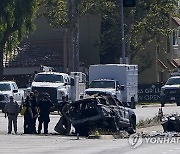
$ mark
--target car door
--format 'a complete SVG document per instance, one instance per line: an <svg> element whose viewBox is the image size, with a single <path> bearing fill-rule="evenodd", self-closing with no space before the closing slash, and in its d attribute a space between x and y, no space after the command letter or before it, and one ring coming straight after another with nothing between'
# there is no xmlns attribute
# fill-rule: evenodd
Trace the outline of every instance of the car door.
<svg viewBox="0 0 180 154"><path fill-rule="evenodd" d="M123 106L119 106L116 102L116 100L111 97L108 97L108 101L116 116L116 120L117 118L120 126L124 123L124 107Z"/></svg>
<svg viewBox="0 0 180 154"><path fill-rule="evenodd" d="M21 96L18 90L18 88L16 84L17 83L12 83L11 85L14 98L15 101L20 102L21 100Z"/></svg>
<svg viewBox="0 0 180 154"><path fill-rule="evenodd" d="M119 109L119 113L122 115L122 119L121 123L122 127L128 127L129 123L129 113L126 107L124 107L124 106L118 99L114 99L116 100L117 108Z"/></svg>
<svg viewBox="0 0 180 154"><path fill-rule="evenodd" d="M122 101L122 94L120 89L120 85L118 81L115 82L116 93L116 97L117 97L119 101Z"/></svg>

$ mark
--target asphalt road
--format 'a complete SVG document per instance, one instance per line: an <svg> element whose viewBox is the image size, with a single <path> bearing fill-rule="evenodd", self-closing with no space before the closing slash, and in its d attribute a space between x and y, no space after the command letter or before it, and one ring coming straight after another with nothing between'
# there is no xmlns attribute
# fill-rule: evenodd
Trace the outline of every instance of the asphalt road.
<svg viewBox="0 0 180 154"><path fill-rule="evenodd" d="M24 153L22 154L31 153L38 153L53 154L57 153L68 154L108 154L112 153L117 154L153 154L151 153L158 154L170 154L168 153L179 154L180 152L180 143L162 144L152 144L142 143L138 148L132 148L128 142L128 139L108 139L104 140L98 139L88 139L81 137L78 141L76 136L62 136L55 134L53 129L59 118L59 115L51 115L51 121L49 125L49 133L54 133L47 136L43 135L27 135L23 134L23 117L21 116L18 117L18 134L16 135L11 134L7 134L7 119L4 118L4 114L0 112L0 153L5 154ZM158 110L158 107L150 107L148 108L139 108L135 109L138 119L153 117ZM175 111L180 111L180 107L175 106L173 107L164 107L163 109L165 114L172 113ZM157 128L152 128L155 129Z"/></svg>
<svg viewBox="0 0 180 154"><path fill-rule="evenodd" d="M153 117L158 114L159 107L145 107L143 108L139 107L134 110L136 114L137 118L137 122L142 119L152 118ZM180 113L180 106L167 106L166 108L166 106L162 108L164 115L168 114L179 113Z"/></svg>

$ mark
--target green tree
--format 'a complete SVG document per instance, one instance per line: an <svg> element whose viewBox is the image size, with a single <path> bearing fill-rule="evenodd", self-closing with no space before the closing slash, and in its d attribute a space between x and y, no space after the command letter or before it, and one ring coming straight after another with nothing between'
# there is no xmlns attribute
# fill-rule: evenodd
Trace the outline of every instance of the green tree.
<svg viewBox="0 0 180 154"><path fill-rule="evenodd" d="M57 27L61 27L61 26L65 28L65 46L66 52L65 52L68 56L68 63L69 71L78 71L79 67L79 36L78 25L79 17L83 14L84 6L86 0L75 0L77 1L71 0L41 0L41 8L43 8L43 10L40 14L40 16L43 15L52 26ZM68 70L63 70L66 71Z"/></svg>
<svg viewBox="0 0 180 154"><path fill-rule="evenodd" d="M128 54L129 52L130 61L132 62L133 61L139 63L140 67L141 72L142 71L151 66L151 63L152 59L148 56L141 56L141 52L145 47L145 46L153 40L156 40L156 48L158 51L160 44L160 39L158 38L162 37L166 39L170 39L169 38L172 33L173 29L170 24L170 18L173 16L177 16L178 14L177 9L178 11L178 0L160 0L162 1L156 0L139 0L136 7L132 10L125 10L126 12L126 35L127 45L129 42ZM129 16L134 17L131 20L132 24L127 20L131 17Z"/></svg>
<svg viewBox="0 0 180 154"><path fill-rule="evenodd" d="M19 43L26 34L34 29L33 19L35 18L36 11L38 7L38 5L37 0L0 0L0 78L2 81L3 75L3 54L6 52L11 52L14 47Z"/></svg>
<svg viewBox="0 0 180 154"><path fill-rule="evenodd" d="M57 0L42 0L45 9L44 14L50 24L57 27L62 26L66 27L67 33L67 38L68 50L69 56L73 55L78 57L78 23L79 17L87 13L94 14L100 14L102 18L101 35L101 40L99 43L100 47L101 63L114 63L118 62L121 55L121 40L120 36L121 31L120 26L120 1L118 0ZM170 16L174 16L178 6L177 4L178 0L138 0L136 7L132 8L124 8L125 29L126 51L127 54L130 58L130 62L134 61L138 63L141 62L142 66L141 72L142 71L151 65L151 58L148 56L141 56L140 54L146 45L154 39L158 40L160 35L164 37L169 37L173 29L171 29L169 24ZM74 65L73 57L69 58L70 65ZM159 45L157 42L157 46Z"/></svg>

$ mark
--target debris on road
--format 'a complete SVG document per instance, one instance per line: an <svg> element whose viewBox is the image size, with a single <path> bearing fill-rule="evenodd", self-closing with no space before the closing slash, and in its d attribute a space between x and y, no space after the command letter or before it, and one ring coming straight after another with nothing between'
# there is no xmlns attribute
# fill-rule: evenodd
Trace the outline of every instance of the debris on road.
<svg viewBox="0 0 180 154"><path fill-rule="evenodd" d="M166 132L180 132L180 115L176 114L172 114L172 115L167 116L162 119L162 125L165 133Z"/></svg>

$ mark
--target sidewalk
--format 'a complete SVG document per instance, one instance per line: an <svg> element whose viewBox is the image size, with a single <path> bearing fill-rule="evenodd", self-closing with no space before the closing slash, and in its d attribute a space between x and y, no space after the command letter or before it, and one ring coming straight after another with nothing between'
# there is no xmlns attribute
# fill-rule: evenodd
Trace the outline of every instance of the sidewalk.
<svg viewBox="0 0 180 154"><path fill-rule="evenodd" d="M153 107L161 107L161 104L159 103L155 104L151 104L143 105L138 105L137 103L136 107L139 108ZM177 106L176 103L169 103L165 104L165 107L173 106Z"/></svg>

